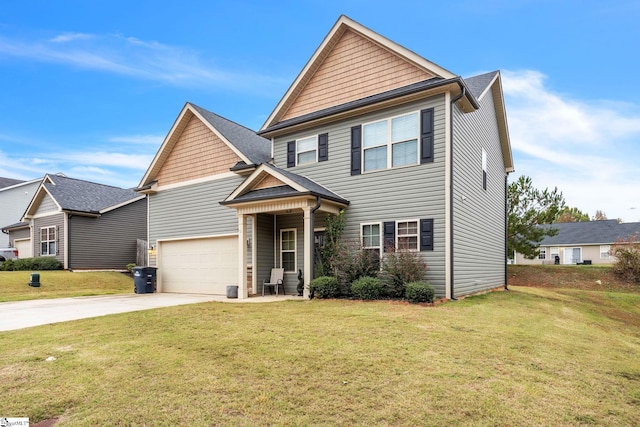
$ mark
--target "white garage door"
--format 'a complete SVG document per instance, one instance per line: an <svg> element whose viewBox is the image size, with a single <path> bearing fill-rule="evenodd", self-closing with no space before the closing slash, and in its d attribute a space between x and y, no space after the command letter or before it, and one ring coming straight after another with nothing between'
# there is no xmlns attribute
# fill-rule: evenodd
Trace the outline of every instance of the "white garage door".
<svg viewBox="0 0 640 427"><path fill-rule="evenodd" d="M213 294L226 295L226 285L237 285L238 279L238 265L237 236L163 242L159 242L158 261L160 288L161 292Z"/></svg>
<svg viewBox="0 0 640 427"><path fill-rule="evenodd" d="M16 240L18 239L14 240L14 242L15 248L18 249L19 253L19 258L28 258L32 257L32 253L31 240L29 239Z"/></svg>

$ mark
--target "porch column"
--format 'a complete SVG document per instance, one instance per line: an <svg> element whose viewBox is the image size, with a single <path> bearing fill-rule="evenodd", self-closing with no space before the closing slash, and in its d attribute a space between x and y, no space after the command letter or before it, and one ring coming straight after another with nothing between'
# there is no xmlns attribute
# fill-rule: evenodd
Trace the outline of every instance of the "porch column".
<svg viewBox="0 0 640 427"><path fill-rule="evenodd" d="M241 299L248 298L247 277L246 270L247 272L247 217L243 214L238 214L238 269L239 267L238 276L238 298Z"/></svg>
<svg viewBox="0 0 640 427"><path fill-rule="evenodd" d="M309 286L313 273L313 260L312 251L314 235L313 218L312 207L303 207L304 217L304 267L303 271L304 283L304 289L303 296L308 299L309 293Z"/></svg>

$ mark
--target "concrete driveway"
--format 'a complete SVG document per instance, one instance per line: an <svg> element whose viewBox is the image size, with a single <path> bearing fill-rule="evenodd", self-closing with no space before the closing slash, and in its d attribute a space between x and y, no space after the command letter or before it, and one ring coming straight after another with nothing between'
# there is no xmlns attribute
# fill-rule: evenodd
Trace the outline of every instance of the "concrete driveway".
<svg viewBox="0 0 640 427"><path fill-rule="evenodd" d="M296 299L300 300L303 298L286 295L259 297L244 299L227 299L226 296L214 295L159 293L150 293L148 294L127 294L81 297L22 301L0 303L0 331L7 331L42 325L119 313L213 301L241 303L245 302L250 303L280 301L287 299Z"/></svg>

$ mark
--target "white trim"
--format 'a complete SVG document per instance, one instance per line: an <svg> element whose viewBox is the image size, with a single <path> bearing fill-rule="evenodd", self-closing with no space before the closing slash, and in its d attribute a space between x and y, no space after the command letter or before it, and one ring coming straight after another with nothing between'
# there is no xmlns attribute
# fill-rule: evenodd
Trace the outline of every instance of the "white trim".
<svg viewBox="0 0 640 427"><path fill-rule="evenodd" d="M486 94L491 90L492 90L492 87L495 82L499 77L500 76L500 72L497 72L489 84L487 84L485 88L481 94L476 98L479 101L481 101Z"/></svg>
<svg viewBox="0 0 640 427"><path fill-rule="evenodd" d="M193 185L209 182L220 180L233 177L239 176L233 172L225 172L225 173L204 177L186 181L159 186L157 187L156 192L159 192L172 189Z"/></svg>
<svg viewBox="0 0 640 427"><path fill-rule="evenodd" d="M30 181L22 182L13 185L8 187L0 188L0 192L17 188L23 186L29 185L37 182L42 181L42 178L38 178L40 179L35 179Z"/></svg>
<svg viewBox="0 0 640 427"><path fill-rule="evenodd" d="M368 39L386 49L398 55L419 68L429 73L446 79L456 77L456 75L406 48L367 28L342 14L327 35L300 72L263 125L260 130L264 130L273 124L289 100L296 92L309 73L311 73L317 62L322 60L326 51L332 49L336 38L341 36L348 29Z"/></svg>
<svg viewBox="0 0 640 427"><path fill-rule="evenodd" d="M198 240L214 238L231 237L237 237L239 233L229 233L225 234L209 235L204 235L184 237L169 238L161 239L156 239L156 245L165 242L181 241L188 240Z"/></svg>
<svg viewBox="0 0 640 427"><path fill-rule="evenodd" d="M104 209L98 212L101 214L103 214L119 208L135 202L140 200L146 197L146 196L147 195L143 194L135 198L110 207Z"/></svg>
<svg viewBox="0 0 640 427"><path fill-rule="evenodd" d="M398 230L398 223L407 223L416 222L416 235L415 233L416 241L416 249L412 249L402 248L411 252L420 252L420 219L405 219L403 220L395 220L395 248L398 249L400 248L398 242L400 236ZM401 237L413 237L415 234L406 234Z"/></svg>
<svg viewBox="0 0 640 427"><path fill-rule="evenodd" d="M297 265L297 228L284 228L279 230L279 241L280 243L279 248L279 252L280 256L279 263L280 268L285 268L283 264L283 256L282 256L285 251L283 250L282 237L283 232L289 232L293 231L293 237L294 247L293 251L291 250L286 250L286 253L290 253L293 252L294 256L294 270L285 270L285 273L297 273L298 266Z"/></svg>
<svg viewBox="0 0 640 427"><path fill-rule="evenodd" d="M381 255L383 251L383 227L382 222L365 222L360 224L360 244L363 249L376 249L380 250ZM364 238L363 227L366 226L371 226L373 225L378 225L379 229L379 246L365 246L364 242Z"/></svg>
<svg viewBox="0 0 640 427"><path fill-rule="evenodd" d="M451 251L451 237L452 233L451 214L451 166L450 156L451 150L451 134L450 130L452 125L451 92L446 92L444 101L445 109L445 151L444 155L445 163L445 199L444 203L445 207L445 251L444 255L445 261L445 299L451 299L451 259L450 255Z"/></svg>
<svg viewBox="0 0 640 427"><path fill-rule="evenodd" d="M39 245L39 256L47 256L54 257L58 254L59 250L59 231L58 226L54 225L50 225L52 226L39 227L39 237L38 241ZM50 247L47 243L47 254L42 253L42 242L48 242L46 243L54 242L55 246L55 253L51 254L49 252ZM50 229L53 228L55 233L54 240L49 240L50 236L50 232L47 232L47 240L42 241L42 229Z"/></svg>
<svg viewBox="0 0 640 427"><path fill-rule="evenodd" d="M295 140L295 166L301 165L305 165L309 164L318 163L318 150L319 152L318 141L319 141L318 134L313 135L301 138ZM315 147L311 150L300 151L298 147L299 142L307 139L311 140L312 138L315 139ZM299 154L312 152L313 150L315 153L315 157L313 161L303 163L299 163L299 159L298 156Z"/></svg>
<svg viewBox="0 0 640 427"><path fill-rule="evenodd" d="M231 201L240 195L252 185L253 185L256 178L262 173L266 173L280 180L285 184L290 186L301 193L309 190L293 181L276 170L272 169L264 164L261 164L258 168L235 189L224 201Z"/></svg>
<svg viewBox="0 0 640 427"><path fill-rule="evenodd" d="M420 164L420 110L417 110L388 117L381 119L372 121L362 124L361 161L361 168L362 174L372 173L384 170L395 169L411 166L415 166ZM415 136L416 146L416 155L415 162L396 166L393 166L393 146L400 143L412 141L414 139L410 139L394 142L392 138L392 132L393 128L392 124L393 120L399 118L412 115L416 115L417 131ZM381 144L369 147L365 147L365 127L382 122L387 122L386 137L386 144ZM387 146L387 151L386 168L374 169L369 171L365 170L365 151L369 149L373 149L382 147Z"/></svg>

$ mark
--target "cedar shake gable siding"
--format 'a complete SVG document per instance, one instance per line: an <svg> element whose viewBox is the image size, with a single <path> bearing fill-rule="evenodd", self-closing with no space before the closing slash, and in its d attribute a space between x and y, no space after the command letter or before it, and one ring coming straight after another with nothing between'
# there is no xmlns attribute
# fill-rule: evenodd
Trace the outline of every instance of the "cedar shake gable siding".
<svg viewBox="0 0 640 427"><path fill-rule="evenodd" d="M280 120L285 120L330 107L338 105L435 77L437 77L409 63L403 58L368 39L349 30L346 30L306 84L304 88Z"/></svg>
<svg viewBox="0 0 640 427"><path fill-rule="evenodd" d="M227 146L222 140L194 115L187 124L156 178L159 185L165 185L192 180L209 176L225 173L242 159Z"/></svg>

